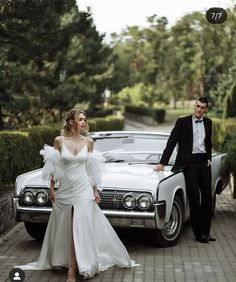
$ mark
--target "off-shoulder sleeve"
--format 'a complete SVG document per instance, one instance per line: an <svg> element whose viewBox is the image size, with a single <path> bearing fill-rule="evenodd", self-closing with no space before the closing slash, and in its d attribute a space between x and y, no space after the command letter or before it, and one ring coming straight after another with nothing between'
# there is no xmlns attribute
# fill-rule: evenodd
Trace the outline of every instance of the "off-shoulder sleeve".
<svg viewBox="0 0 236 282"><path fill-rule="evenodd" d="M51 178L52 178L56 181L57 181L63 177L63 170L61 166L61 161L60 163L61 157L60 152L53 147L45 144L43 149L41 149L39 153L43 156L44 160L44 165L42 169L42 178L46 180L48 180Z"/></svg>
<svg viewBox="0 0 236 282"><path fill-rule="evenodd" d="M105 159L100 152L94 151L95 152L90 152L88 153L88 157L86 162L86 166L87 172L89 179L89 181L92 186L96 186L97 190L102 190L100 186L102 181L102 175L104 172L105 168L104 163L105 163Z"/></svg>

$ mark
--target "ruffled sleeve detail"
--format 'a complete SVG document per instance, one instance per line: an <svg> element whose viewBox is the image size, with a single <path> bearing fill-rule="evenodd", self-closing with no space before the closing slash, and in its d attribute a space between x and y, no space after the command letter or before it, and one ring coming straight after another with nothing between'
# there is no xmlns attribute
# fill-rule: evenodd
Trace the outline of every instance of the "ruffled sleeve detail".
<svg viewBox="0 0 236 282"><path fill-rule="evenodd" d="M104 165L105 161L105 159L100 152L94 151L95 152L90 152L88 153L88 157L86 163L87 174L88 174L90 184L94 187L94 186L98 189L96 190L102 191L101 187L100 186L102 182L102 175L105 169Z"/></svg>
<svg viewBox="0 0 236 282"><path fill-rule="evenodd" d="M61 155L59 151L53 147L45 144L43 149L41 149L39 153L43 156L44 160L44 164L45 163L42 169L42 177L44 180L48 180L52 178L56 181L60 180L63 176L63 169L61 168L61 164L60 159L61 161Z"/></svg>

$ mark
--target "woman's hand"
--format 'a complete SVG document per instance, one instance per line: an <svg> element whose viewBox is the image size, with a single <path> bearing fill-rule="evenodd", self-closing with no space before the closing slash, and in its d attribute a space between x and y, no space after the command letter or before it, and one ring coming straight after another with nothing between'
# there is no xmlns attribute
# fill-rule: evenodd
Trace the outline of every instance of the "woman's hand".
<svg viewBox="0 0 236 282"><path fill-rule="evenodd" d="M52 204L54 204L56 200L56 197L54 189L50 189L49 192L49 194L48 195L50 200Z"/></svg>
<svg viewBox="0 0 236 282"><path fill-rule="evenodd" d="M101 198L97 190L98 189L94 189L94 192L95 202L99 204L101 200Z"/></svg>

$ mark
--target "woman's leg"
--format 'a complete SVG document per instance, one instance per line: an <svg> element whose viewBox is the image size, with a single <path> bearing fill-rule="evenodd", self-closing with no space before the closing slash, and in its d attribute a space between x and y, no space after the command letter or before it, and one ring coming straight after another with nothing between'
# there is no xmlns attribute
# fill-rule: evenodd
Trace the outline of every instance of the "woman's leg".
<svg viewBox="0 0 236 282"><path fill-rule="evenodd" d="M73 207L72 207L71 224L71 247L70 262L68 272L68 282L76 281L76 277L77 265L75 251L74 243L73 232Z"/></svg>

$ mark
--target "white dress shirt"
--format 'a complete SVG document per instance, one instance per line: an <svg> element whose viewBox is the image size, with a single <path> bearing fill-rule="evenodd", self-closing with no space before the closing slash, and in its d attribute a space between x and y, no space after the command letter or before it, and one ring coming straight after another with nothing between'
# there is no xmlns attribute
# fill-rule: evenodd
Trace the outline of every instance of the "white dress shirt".
<svg viewBox="0 0 236 282"><path fill-rule="evenodd" d="M203 121L203 119L198 119L193 115L192 119L193 131L193 147L192 154L201 153L206 153L205 142L204 144L205 134L205 129Z"/></svg>

